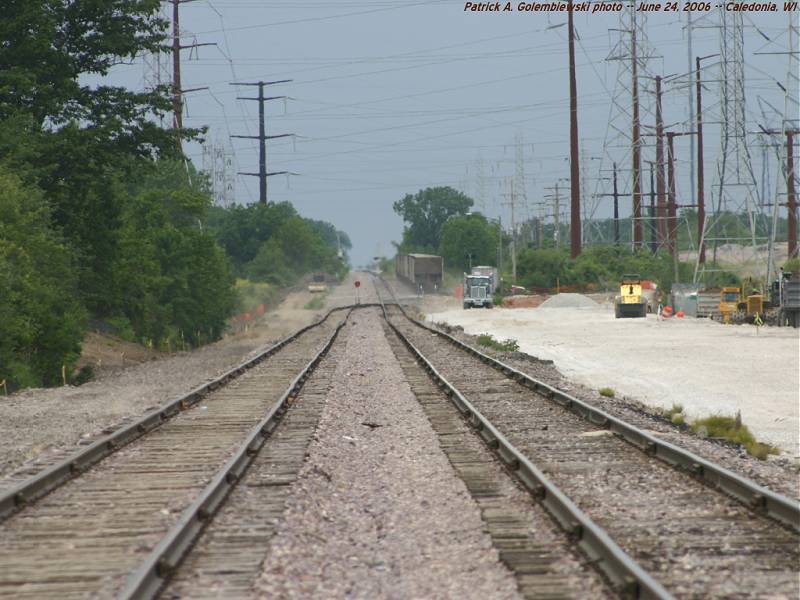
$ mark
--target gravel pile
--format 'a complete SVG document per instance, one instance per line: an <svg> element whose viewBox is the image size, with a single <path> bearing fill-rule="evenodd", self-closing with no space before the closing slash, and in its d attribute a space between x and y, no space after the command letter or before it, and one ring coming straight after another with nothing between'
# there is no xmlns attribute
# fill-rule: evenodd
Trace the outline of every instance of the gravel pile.
<svg viewBox="0 0 800 600"><path fill-rule="evenodd" d="M478 598L509 599L518 597L514 578L499 561L474 502L439 447L434 432L409 387L383 333L377 311L353 316L354 324L306 462L295 485L285 516L273 541L258 586L262 598Z"/></svg>
<svg viewBox="0 0 800 600"><path fill-rule="evenodd" d="M539 305L539 308L598 308L598 303L584 295L575 293L560 293L549 298Z"/></svg>

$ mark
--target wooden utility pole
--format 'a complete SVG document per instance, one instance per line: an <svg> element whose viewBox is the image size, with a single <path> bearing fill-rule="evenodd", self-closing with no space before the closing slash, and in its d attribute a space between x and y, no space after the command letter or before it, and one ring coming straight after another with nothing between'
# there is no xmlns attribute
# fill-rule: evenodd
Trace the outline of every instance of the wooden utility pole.
<svg viewBox="0 0 800 600"><path fill-rule="evenodd" d="M622 195L630 195L628 194L620 194L618 190L617 167L616 161L613 164L613 173L612 177L613 187L613 192L610 194L598 194L602 197L613 197L614 229L614 242L615 246L619 246L621 242L620 236L619 217L619 197Z"/></svg>
<svg viewBox="0 0 800 600"><path fill-rule="evenodd" d="M698 263L705 263L705 244L704 240L705 218L704 184L702 109L701 61L713 57L718 56L718 54L696 57L696 122L697 144L697 201L698 229L697 233L698 239Z"/></svg>
<svg viewBox="0 0 800 600"><path fill-rule="evenodd" d="M571 202L571 220L570 225L571 255L573 259L580 255L581 251L580 175L579 160L577 105L577 90L575 61L573 11L573 1L568 0L568 9L569 69L570 107L570 180Z"/></svg>
<svg viewBox="0 0 800 600"><path fill-rule="evenodd" d="M173 10L172 19L172 53L173 63L172 88L173 128L179 132L183 127L183 94L195 91L206 90L209 86L187 89L182 89L181 70L181 51L185 49L216 45L215 43L196 43L185 45L181 45L180 24L180 5L197 0L168 0L172 5ZM182 154L182 141L180 133L177 134L177 143L178 149Z"/></svg>
<svg viewBox="0 0 800 600"><path fill-rule="evenodd" d="M797 204L795 186L794 163L794 135L800 135L800 130L773 131L769 131L762 127L760 127L763 133L770 135L786 135L786 169L787 207L788 211L787 218L787 242L788 258L798 257Z"/></svg>
<svg viewBox="0 0 800 600"><path fill-rule="evenodd" d="M657 213L657 221L658 243L659 245L664 243L666 239L666 203L665 180L664 150L663 146L664 128L663 128L661 76L656 76L655 80L656 84L656 158L657 204L658 208Z"/></svg>
<svg viewBox="0 0 800 600"><path fill-rule="evenodd" d="M241 175L255 176L259 178L259 201L263 204L267 204L267 177L282 174L292 174L287 171L267 172L266 140L293 136L296 134L283 134L270 136L266 136L265 111L265 101L287 98L284 96L264 97L264 86L291 82L292 80L267 81L230 83L235 86L258 86L258 97L240 97L236 99L259 101L259 135L255 136L233 135L232 138L259 139L259 173L240 172Z"/></svg>
<svg viewBox="0 0 800 600"><path fill-rule="evenodd" d="M640 248L643 242L641 216L642 218L641 203L641 146L639 110L637 48L637 30L635 18L635 11L633 17L631 33L632 37L631 49L632 71L632 145L632 165L633 185L632 189L633 197L633 248Z"/></svg>
<svg viewBox="0 0 800 600"><path fill-rule="evenodd" d="M698 246L698 259L699 263L705 263L705 250L704 237L705 215L704 190L703 142L701 88L700 57L696 57L696 125L698 149L697 156L697 184Z"/></svg>
<svg viewBox="0 0 800 600"><path fill-rule="evenodd" d="M677 215L676 198L674 152L674 137L681 134L674 132L667 132L668 174L668 241L671 254L673 258L673 283L678 283L679 273L679 258L677 236Z"/></svg>
<svg viewBox="0 0 800 600"><path fill-rule="evenodd" d="M655 162L651 161L648 161L650 167L649 171L650 181L650 197L649 218L650 248L651 252L655 255L658 245L658 237L656 213L656 196L654 170Z"/></svg>
<svg viewBox="0 0 800 600"><path fill-rule="evenodd" d="M512 237L511 241L512 275L512 283L517 284L517 263L516 234L516 221L515 216L516 198L513 178L511 181L511 192L510 196L511 202L511 225Z"/></svg>
<svg viewBox="0 0 800 600"><path fill-rule="evenodd" d="M794 135L800 133L800 131L787 131L787 194L788 216L788 257L792 258L796 257L798 252L797 229L797 206L795 192L794 176L793 139Z"/></svg>

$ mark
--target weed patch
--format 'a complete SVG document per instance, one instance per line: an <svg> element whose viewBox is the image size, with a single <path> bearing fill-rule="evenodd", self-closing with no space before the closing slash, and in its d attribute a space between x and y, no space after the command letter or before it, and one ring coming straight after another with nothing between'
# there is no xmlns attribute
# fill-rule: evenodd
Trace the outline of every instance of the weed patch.
<svg viewBox="0 0 800 600"><path fill-rule="evenodd" d="M508 339L501 342L497 340L490 334L480 334L477 338L477 343L481 346L502 352L516 352L519 350L519 346L516 340Z"/></svg>
<svg viewBox="0 0 800 600"><path fill-rule="evenodd" d="M603 387L598 390L599 394L602 396L611 398L615 397L615 390L609 387Z"/></svg>
<svg viewBox="0 0 800 600"><path fill-rule="evenodd" d="M324 306L325 299L324 295L322 296L316 296L309 301L305 304L304 308L308 310L321 310Z"/></svg>
<svg viewBox="0 0 800 600"><path fill-rule="evenodd" d="M757 441L747 426L741 423L741 419L737 416L735 417L723 415L714 415L691 422L691 429L696 433L712 438L723 439L742 446L748 453L757 458L764 460L770 454L778 454L778 449L769 445Z"/></svg>

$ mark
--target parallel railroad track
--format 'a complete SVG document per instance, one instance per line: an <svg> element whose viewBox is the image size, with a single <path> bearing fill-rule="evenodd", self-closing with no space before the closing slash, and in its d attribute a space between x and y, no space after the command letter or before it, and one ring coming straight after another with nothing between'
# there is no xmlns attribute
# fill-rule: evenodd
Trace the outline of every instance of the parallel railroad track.
<svg viewBox="0 0 800 600"><path fill-rule="evenodd" d="M800 509L796 501L775 494L708 461L658 439L487 356L449 336L408 317L399 306L385 306L387 323L498 456L554 517L617 589L635 597L681 597L708 598L757 597L769 594L795 598L798 592Z"/></svg>
<svg viewBox="0 0 800 600"><path fill-rule="evenodd" d="M6 521L0 525L0 597L29 598L71 598L100 597L143 598L155 596L171 576L214 514L259 452L318 363L330 349L348 314L339 309L232 371L210 385L148 416L82 452L87 456L74 456L2 497ZM285 477L291 476L291 461L302 455L302 437L290 434L276 443L284 442ZM306 430L314 424L301 416L293 419ZM152 420L152 426L137 427Z"/></svg>

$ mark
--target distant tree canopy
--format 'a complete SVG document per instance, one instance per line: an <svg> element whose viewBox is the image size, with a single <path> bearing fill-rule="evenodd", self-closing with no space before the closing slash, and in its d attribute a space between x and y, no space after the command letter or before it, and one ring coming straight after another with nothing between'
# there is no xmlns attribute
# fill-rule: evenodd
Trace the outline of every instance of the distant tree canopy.
<svg viewBox="0 0 800 600"><path fill-rule="evenodd" d="M400 248L403 252L411 251L434 252L438 251L441 241L442 229L446 221L451 217L464 216L474 204L473 200L461 192L450 187L435 187L422 190L413 195L408 195L393 204L394 211L401 216L406 224Z"/></svg>
<svg viewBox="0 0 800 600"><path fill-rule="evenodd" d="M0 377L12 387L56 384L78 358L88 316L110 323L122 337L167 349L200 344L219 338L237 303L233 271L284 284L311 268L341 273L346 263L338 258L337 231L330 224L302 219L290 205L212 210L207 181L180 153L176 138L196 139L202 131L187 128L180 132L161 127L158 121L172 110L169 85L145 92L91 83L146 52L163 50L168 23L159 18L160 0L31 0L4 2L0 30L0 360ZM343 253L351 246L346 235L338 233ZM221 227L209 227L216 218Z"/></svg>
<svg viewBox="0 0 800 600"><path fill-rule="evenodd" d="M558 286L596 284L599 288L615 289L624 274L638 274L642 277L656 281L662 289L669 290L673 281L674 263L668 252L661 252L655 255L646 250L633 251L628 247L597 246L587 248L575 259L570 259L568 248L558 249L523 249L518 253L517 264L518 281L521 286L533 288L554 288ZM679 276L681 281L691 280L694 266L687 263L679 263Z"/></svg>
<svg viewBox="0 0 800 600"><path fill-rule="evenodd" d="M445 222L441 234L440 254L444 257L445 265L467 271L470 265L495 265L497 256L498 244L498 226L489 222L483 215L476 213L466 216L454 217Z"/></svg>
<svg viewBox="0 0 800 600"><path fill-rule="evenodd" d="M336 276L342 276L347 270L346 252L351 246L349 238L344 232L338 232L330 223L302 218L288 202L265 205L259 203L227 209L213 208L209 214L208 225L215 233L219 242L231 258L237 275L255 280L281 285L290 285L310 271L324 271ZM340 244L343 252L342 259L337 255Z"/></svg>

